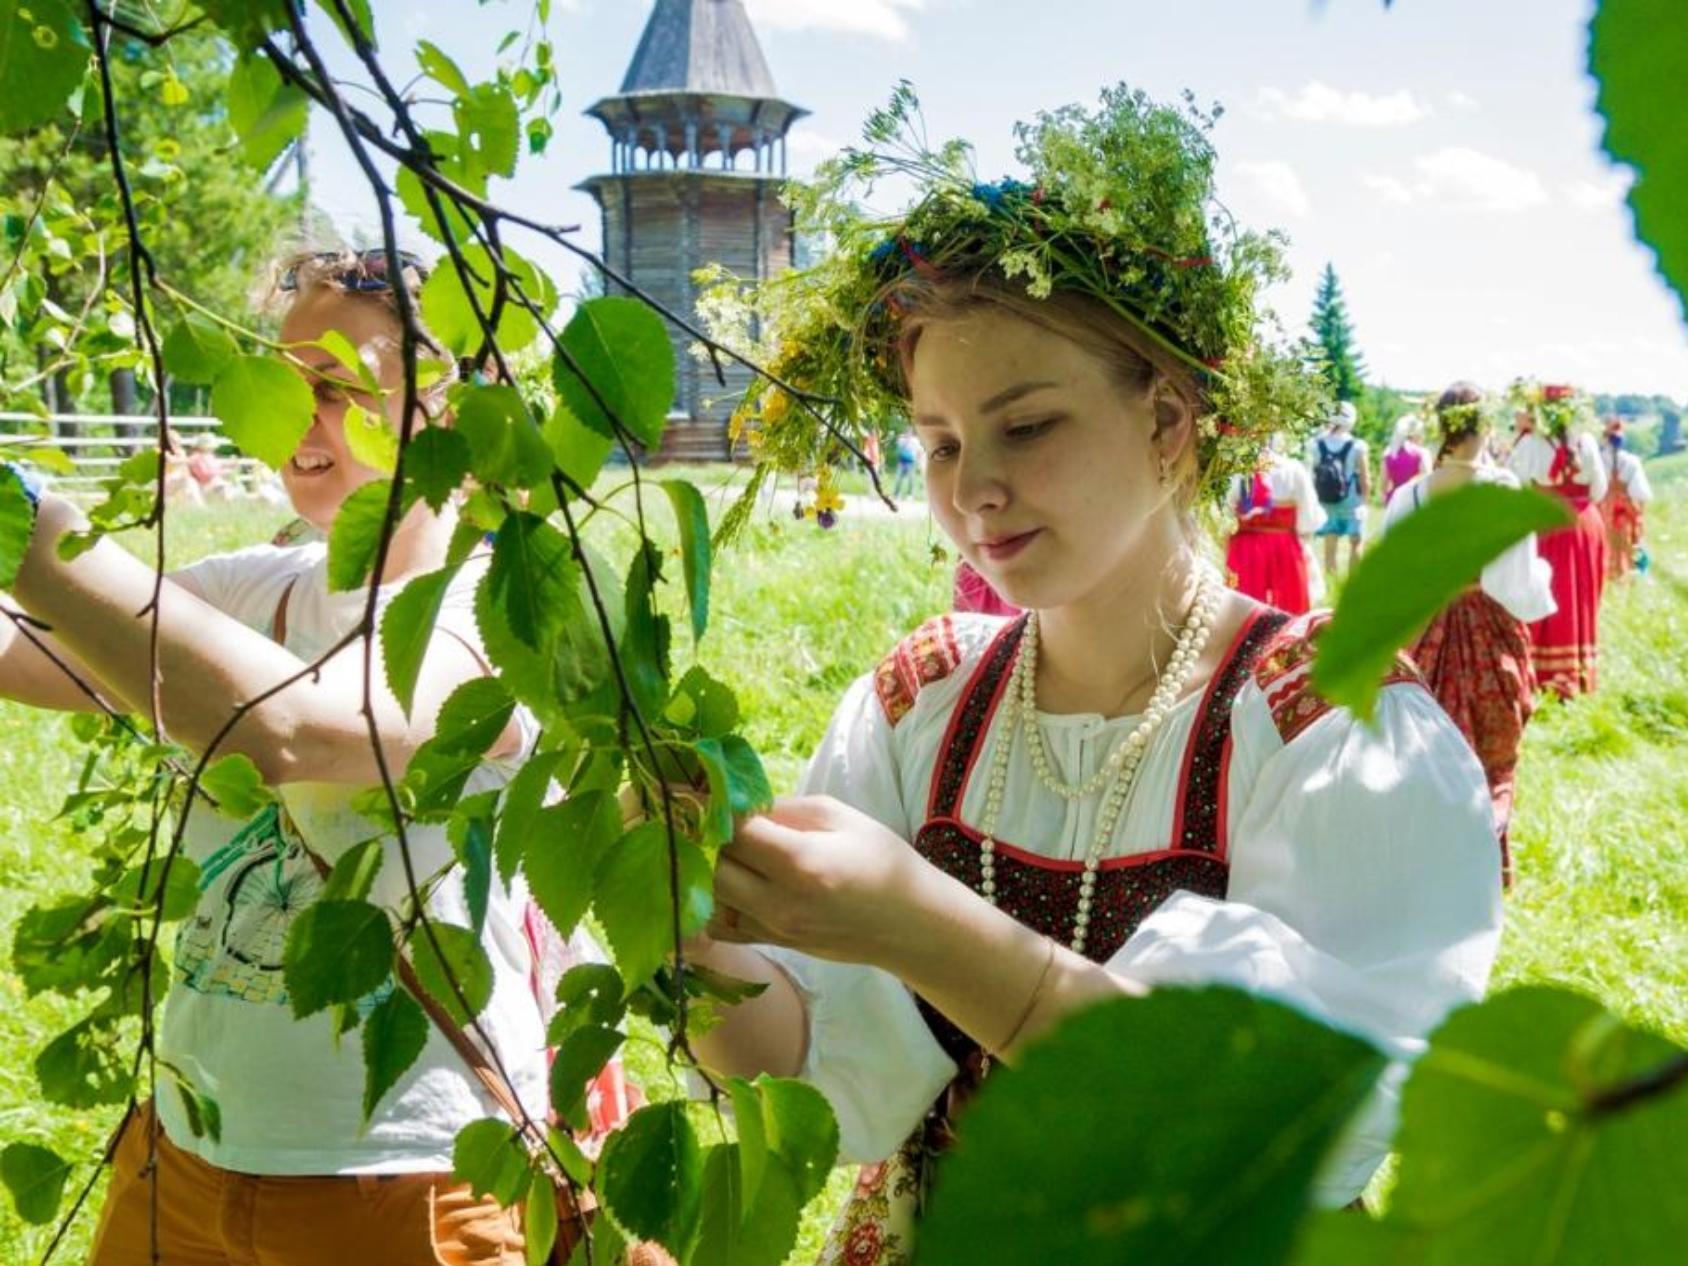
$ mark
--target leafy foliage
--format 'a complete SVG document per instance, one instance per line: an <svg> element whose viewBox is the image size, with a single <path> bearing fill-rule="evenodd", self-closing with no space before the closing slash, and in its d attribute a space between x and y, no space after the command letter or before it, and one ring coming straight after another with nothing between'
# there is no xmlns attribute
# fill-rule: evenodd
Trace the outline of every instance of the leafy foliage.
<svg viewBox="0 0 1688 1266"><path fill-rule="evenodd" d="M1316 293L1311 323L1319 370L1324 376L1335 399L1342 401L1354 401L1361 398L1365 390L1365 368L1356 344L1356 338L1345 300L1333 265L1327 264Z"/></svg>

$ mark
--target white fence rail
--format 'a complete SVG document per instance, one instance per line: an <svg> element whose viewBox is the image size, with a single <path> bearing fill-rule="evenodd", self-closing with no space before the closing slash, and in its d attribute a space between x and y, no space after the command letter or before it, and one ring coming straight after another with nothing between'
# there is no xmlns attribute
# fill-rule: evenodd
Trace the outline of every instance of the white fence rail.
<svg viewBox="0 0 1688 1266"><path fill-rule="evenodd" d="M59 414L43 419L37 414L0 411L0 442L16 448L55 448L66 454L74 468L73 475L51 474L52 485L68 492L95 492L100 481L111 477L125 460L139 450L157 448L157 418L151 415ZM216 418L173 414L168 423L185 450L205 435L214 437L228 492L238 495L249 494L269 478L259 462L235 453ZM45 421L54 429L49 433L4 435L5 431L18 426L39 427Z"/></svg>

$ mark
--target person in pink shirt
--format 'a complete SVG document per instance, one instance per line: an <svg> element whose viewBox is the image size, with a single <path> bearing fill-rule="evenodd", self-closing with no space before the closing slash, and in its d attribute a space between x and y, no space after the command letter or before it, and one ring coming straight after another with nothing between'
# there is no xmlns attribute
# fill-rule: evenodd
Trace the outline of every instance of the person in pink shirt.
<svg viewBox="0 0 1688 1266"><path fill-rule="evenodd" d="M1423 432L1423 422L1417 415L1407 414L1398 419L1395 425L1391 443L1385 451L1383 465L1385 506L1396 490L1430 470L1433 463L1430 454L1420 442Z"/></svg>

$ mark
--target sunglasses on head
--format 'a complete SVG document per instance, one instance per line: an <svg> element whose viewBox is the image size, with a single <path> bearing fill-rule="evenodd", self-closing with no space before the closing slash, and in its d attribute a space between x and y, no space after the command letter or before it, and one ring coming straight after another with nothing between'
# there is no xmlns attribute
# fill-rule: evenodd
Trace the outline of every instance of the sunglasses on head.
<svg viewBox="0 0 1688 1266"><path fill-rule="evenodd" d="M328 279L348 290L359 292L379 292L391 289L389 274L389 256L383 247L349 253L352 261L348 267L325 275ZM314 253L288 268L278 282L281 292L292 292L298 289L300 264L343 260L349 252L324 251ZM399 250L397 256L401 271L413 271L419 281L425 281L430 272L423 260L412 252Z"/></svg>

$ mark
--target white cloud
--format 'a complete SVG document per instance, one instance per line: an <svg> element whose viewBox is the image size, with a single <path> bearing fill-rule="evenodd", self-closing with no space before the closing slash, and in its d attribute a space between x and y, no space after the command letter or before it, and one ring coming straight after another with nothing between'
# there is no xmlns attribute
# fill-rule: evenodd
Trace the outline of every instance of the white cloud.
<svg viewBox="0 0 1688 1266"><path fill-rule="evenodd" d="M1447 103L1457 109L1468 110L1477 108L1478 102L1472 95L1460 89L1453 89L1446 94Z"/></svg>
<svg viewBox="0 0 1688 1266"><path fill-rule="evenodd" d="M788 135L788 158L794 174L810 171L821 161L837 154L847 143L829 135L809 131L800 124Z"/></svg>
<svg viewBox="0 0 1688 1266"><path fill-rule="evenodd" d="M1464 146L1452 146L1415 158L1413 165L1418 176L1410 181L1391 175L1371 173L1362 177L1362 183L1387 201L1399 205L1422 202L1433 202L1452 209L1504 213L1518 212L1545 204L1551 200L1545 184L1535 172L1489 154Z"/></svg>
<svg viewBox="0 0 1688 1266"><path fill-rule="evenodd" d="M1295 169L1287 163L1279 160L1256 161L1238 164L1238 171L1249 179L1272 208L1292 216L1303 217L1311 213L1311 204L1305 189Z"/></svg>
<svg viewBox="0 0 1688 1266"><path fill-rule="evenodd" d="M1405 88L1380 95L1361 90L1345 91L1313 79L1292 94L1276 88L1262 88L1258 102L1261 112L1269 116L1307 122L1328 122L1360 127L1386 127L1406 125L1427 117L1432 111Z"/></svg>
<svg viewBox="0 0 1688 1266"><path fill-rule="evenodd" d="M1625 173L1613 173L1600 181L1578 180L1564 186L1565 196L1572 205L1582 210L1601 210L1615 207L1622 202L1632 182L1632 177Z"/></svg>
<svg viewBox="0 0 1688 1266"><path fill-rule="evenodd" d="M907 17L922 10L925 0L746 0L746 9L759 28L770 30L818 30L867 35L895 43L905 42L911 34Z"/></svg>

